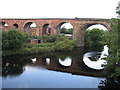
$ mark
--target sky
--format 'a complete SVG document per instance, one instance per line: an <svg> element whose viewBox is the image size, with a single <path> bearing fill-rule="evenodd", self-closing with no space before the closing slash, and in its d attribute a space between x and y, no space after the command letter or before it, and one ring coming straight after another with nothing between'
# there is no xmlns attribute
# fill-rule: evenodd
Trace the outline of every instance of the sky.
<svg viewBox="0 0 120 90"><path fill-rule="evenodd" d="M107 18L105 19L112 18L116 18L117 16L116 12L116 8L118 5L119 0L1 0L0 3L0 18L73 18L77 17L82 18Z"/></svg>
<svg viewBox="0 0 120 90"><path fill-rule="evenodd" d="M118 4L119 0L1 0L0 3L0 18L73 18L77 17L84 18L111 18L116 17L116 15L115 11Z"/></svg>

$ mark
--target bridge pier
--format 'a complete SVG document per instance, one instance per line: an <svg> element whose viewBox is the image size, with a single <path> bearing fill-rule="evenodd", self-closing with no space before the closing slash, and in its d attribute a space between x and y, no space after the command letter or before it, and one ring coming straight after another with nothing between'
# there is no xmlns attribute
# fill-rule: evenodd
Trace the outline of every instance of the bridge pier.
<svg viewBox="0 0 120 90"><path fill-rule="evenodd" d="M83 46L84 46L84 36L85 30L82 30L83 25L82 25L79 23L75 23L73 35L73 37L77 42L78 47Z"/></svg>

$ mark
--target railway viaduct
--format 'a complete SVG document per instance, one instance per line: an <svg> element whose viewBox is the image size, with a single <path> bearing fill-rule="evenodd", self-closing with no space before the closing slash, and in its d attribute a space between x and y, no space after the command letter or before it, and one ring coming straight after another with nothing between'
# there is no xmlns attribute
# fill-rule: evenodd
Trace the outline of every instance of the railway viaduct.
<svg viewBox="0 0 120 90"><path fill-rule="evenodd" d="M8 31L9 28L14 28L12 27L17 28L22 32L24 32L30 35L34 35L41 36L47 34L51 35L55 35L60 34L60 27L65 23L70 23L73 27L73 38L76 39L79 46L84 46L84 34L87 28L93 25L99 24L105 26L109 31L110 29L110 19L106 19L90 18L36 18L32 19L28 18L28 19L23 18L25 19L20 19L16 18L16 19L7 18L4 18L0 19L0 29L3 30Z"/></svg>

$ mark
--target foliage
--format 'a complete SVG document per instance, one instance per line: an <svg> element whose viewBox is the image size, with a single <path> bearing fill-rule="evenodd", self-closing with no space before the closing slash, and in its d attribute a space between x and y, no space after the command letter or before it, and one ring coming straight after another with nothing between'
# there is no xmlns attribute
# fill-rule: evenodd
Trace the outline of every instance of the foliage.
<svg viewBox="0 0 120 90"><path fill-rule="evenodd" d="M120 20L118 19L112 19L111 22L111 30L108 40L109 40L109 44L110 50L109 49L110 54L108 58L108 65L107 66L110 71L111 74L109 75L112 77L120 77L120 42L119 38L120 40L119 34L120 36Z"/></svg>
<svg viewBox="0 0 120 90"><path fill-rule="evenodd" d="M11 29L10 28L8 32L4 31L2 31L2 48L5 49L13 49L20 48L21 47L23 43L27 42L28 35L24 33L21 33L18 29L12 28Z"/></svg>
<svg viewBox="0 0 120 90"><path fill-rule="evenodd" d="M56 48L55 49L55 50L60 51L61 50L62 51L67 50L71 50L76 47L77 47L76 41L74 40L69 40L67 37L63 36L59 38L58 39L55 43Z"/></svg>
<svg viewBox="0 0 120 90"><path fill-rule="evenodd" d="M60 37L58 35L54 35L50 36L46 35L42 35L44 36L40 37L40 40L45 43L48 42L54 42Z"/></svg>
<svg viewBox="0 0 120 90"><path fill-rule="evenodd" d="M36 53L46 53L50 52L63 51L70 51L74 49L77 45L75 40L69 40L67 37L63 36L57 36L57 37L53 43L47 43L49 42L38 44L27 44L27 43L22 45L22 47L17 50L14 50L10 51L12 50L7 50L3 51L3 56L19 55L24 55ZM46 37L50 37L52 36L48 36ZM56 37L55 35L54 37Z"/></svg>
<svg viewBox="0 0 120 90"><path fill-rule="evenodd" d="M118 15L119 18L120 14L120 1L118 5L116 8L116 12Z"/></svg>
<svg viewBox="0 0 120 90"><path fill-rule="evenodd" d="M101 47L106 44L107 44L108 40L107 42L108 39L107 38L108 33L107 35L108 31L104 31L97 28L93 28L92 30L87 30L85 33L85 46L87 49L91 49L91 47L94 51L95 50L97 49L98 51L98 47L101 51L103 49Z"/></svg>
<svg viewBox="0 0 120 90"><path fill-rule="evenodd" d="M60 29L60 32L63 34L72 34L73 33L73 29L72 28L68 29L67 29L63 27L63 28Z"/></svg>

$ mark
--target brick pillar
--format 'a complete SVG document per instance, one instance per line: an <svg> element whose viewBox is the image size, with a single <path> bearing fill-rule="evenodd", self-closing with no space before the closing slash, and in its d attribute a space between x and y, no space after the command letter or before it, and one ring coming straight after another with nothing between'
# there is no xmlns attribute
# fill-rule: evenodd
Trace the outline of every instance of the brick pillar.
<svg viewBox="0 0 120 90"><path fill-rule="evenodd" d="M85 30L82 29L82 26L84 26L79 23L75 23L74 28L73 34L73 38L77 40L78 47L79 46L84 46L84 36Z"/></svg>
<svg viewBox="0 0 120 90"><path fill-rule="evenodd" d="M56 26L53 26L51 29L51 35L57 35L57 30Z"/></svg>

